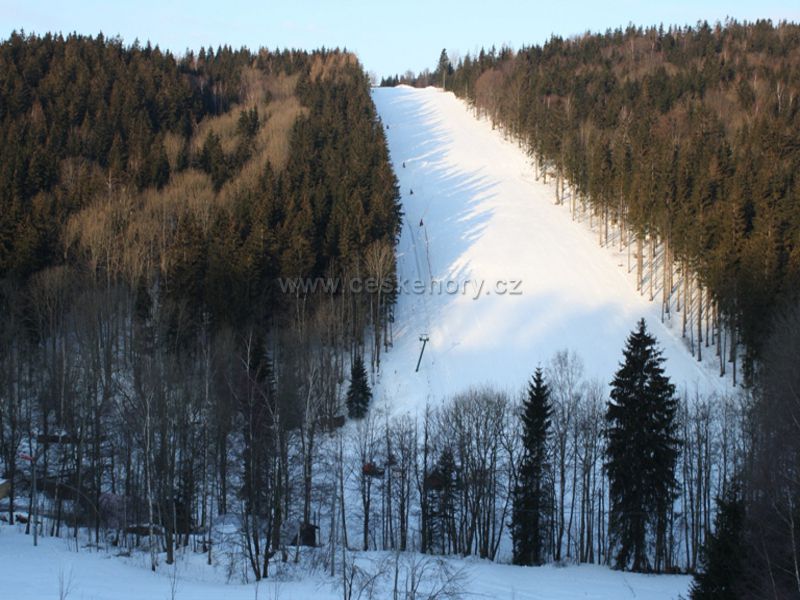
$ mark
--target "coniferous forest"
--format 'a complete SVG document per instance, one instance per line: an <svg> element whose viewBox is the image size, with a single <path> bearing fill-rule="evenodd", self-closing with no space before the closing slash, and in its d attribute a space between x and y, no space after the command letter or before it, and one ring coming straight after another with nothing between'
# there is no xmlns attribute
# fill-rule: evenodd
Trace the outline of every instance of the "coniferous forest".
<svg viewBox="0 0 800 600"><path fill-rule="evenodd" d="M643 573L696 573L692 598L790 597L800 592L800 410L797 359L800 354L800 182L800 25L726 22L715 26L628 28L465 56L453 64L443 50L434 71L383 79L383 84L438 85L454 93L530 153L538 178L550 183L574 220L590 221L600 244L625 250L640 293L655 301L699 360L710 355L737 392L728 396L680 390L665 373L663 352L644 319L634 324L609 381L588 380L579 356L565 349L537 368L520 395L491 387L469 388L415 415L390 410L396 399L374 386L393 343L401 221L400 193L366 73L355 55L344 50L199 49L178 57L153 45L102 37L12 34L0 46L0 499L8 504L1 519L40 535L73 538L95 549L146 553L153 572L187 552L226 567L229 580L260 581L293 561L341 579L344 600L370 596L376 577L394 575L394 597L400 597L400 555L408 556L405 597L418 597L413 577L431 577L441 599L464 597L446 562L417 562L416 554L474 556L521 565L595 563ZM369 574L352 555L372 550L393 551L394 561ZM357 289L346 283L367 279L376 285Z"/></svg>

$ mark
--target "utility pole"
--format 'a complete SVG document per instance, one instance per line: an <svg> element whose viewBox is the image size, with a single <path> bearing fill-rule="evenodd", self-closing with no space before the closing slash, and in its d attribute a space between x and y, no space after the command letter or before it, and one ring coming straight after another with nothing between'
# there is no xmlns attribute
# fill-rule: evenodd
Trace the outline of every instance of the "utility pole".
<svg viewBox="0 0 800 600"><path fill-rule="evenodd" d="M415 372L418 372L426 344L429 340L429 336L426 334L421 334L419 339L422 343L421 351L419 357L418 362L416 366Z"/></svg>
<svg viewBox="0 0 800 600"><path fill-rule="evenodd" d="M425 238L425 248L427 265L429 269L429 277L432 284L433 282L433 276L431 263L430 259L429 242L427 234L427 227L423 225L423 231Z"/></svg>

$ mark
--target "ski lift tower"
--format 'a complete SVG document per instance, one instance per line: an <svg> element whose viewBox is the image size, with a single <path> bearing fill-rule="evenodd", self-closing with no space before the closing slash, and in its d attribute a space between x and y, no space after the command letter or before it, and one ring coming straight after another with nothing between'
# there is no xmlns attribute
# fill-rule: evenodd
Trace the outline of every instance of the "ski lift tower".
<svg viewBox="0 0 800 600"><path fill-rule="evenodd" d="M426 344L429 340L429 337L427 333L424 333L420 335L419 339L422 343L421 351L419 357L418 362L416 366L415 372L418 372Z"/></svg>

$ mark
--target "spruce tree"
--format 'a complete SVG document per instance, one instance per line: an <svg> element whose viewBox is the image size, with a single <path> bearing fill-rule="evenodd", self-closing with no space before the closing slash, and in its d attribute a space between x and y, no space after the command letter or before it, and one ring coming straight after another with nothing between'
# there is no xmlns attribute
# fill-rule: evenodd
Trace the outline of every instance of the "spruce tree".
<svg viewBox="0 0 800 600"><path fill-rule="evenodd" d="M616 567L635 571L660 570L665 568L667 520L676 490L675 471L679 444L675 436L675 416L677 405L674 386L664 372L662 365L664 359L654 337L649 334L643 318L627 341L623 361L613 381L606 415L607 429L606 467L610 484L610 533L616 545ZM655 554L653 563L648 558L648 535L654 543Z"/></svg>
<svg viewBox="0 0 800 600"><path fill-rule="evenodd" d="M351 368L351 379L346 399L349 418L361 419L365 417L372 397L372 393L370 389L367 377L367 373L361 356L359 354L353 361Z"/></svg>
<svg viewBox="0 0 800 600"><path fill-rule="evenodd" d="M550 391L544 380L541 369L537 368L528 388L527 397L523 403L522 429L523 456L520 464L518 478L514 491L512 523L513 555L513 563L519 565L538 565L544 562L544 547L547 534L549 509L547 485L547 441L551 422L552 408L550 401Z"/></svg>
<svg viewBox="0 0 800 600"><path fill-rule="evenodd" d="M446 51L446 49L442 49L435 74L434 76L441 79L443 89L446 89L446 80L447 76L453 73L453 68Z"/></svg>
<svg viewBox="0 0 800 600"><path fill-rule="evenodd" d="M717 499L717 510L714 532L709 534L703 553L703 570L695 575L690 596L692 600L734 600L740 597L736 590L737 582L744 569L744 545L743 538L744 504L736 487L732 487L723 497Z"/></svg>

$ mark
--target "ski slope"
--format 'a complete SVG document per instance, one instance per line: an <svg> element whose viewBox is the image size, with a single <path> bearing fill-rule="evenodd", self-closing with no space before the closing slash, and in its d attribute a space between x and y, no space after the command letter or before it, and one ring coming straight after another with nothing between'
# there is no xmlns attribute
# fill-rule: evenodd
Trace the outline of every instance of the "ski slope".
<svg viewBox="0 0 800 600"><path fill-rule="evenodd" d="M535 180L529 157L515 142L508 141L485 120L477 119L462 100L435 88L418 89L403 87L373 89L373 99L386 129L390 154L399 180L405 217L398 249L398 272L401 285L394 326L394 347L385 355L376 387L376 398L396 410L414 410L475 385L489 384L514 393L525 385L537 365L545 366L556 351L575 351L584 363L586 379L609 383L618 367L625 341L641 316L659 341L667 360L665 369L679 390L724 393L732 390L731 380L719 377L712 363L699 365L677 333L660 322L660 305L640 295L620 253L598 246L596 235L584 224L573 222L566 207L554 205L554 187ZM419 371L414 371L421 350L420 334L429 335ZM419 288L401 284L420 280Z"/></svg>

